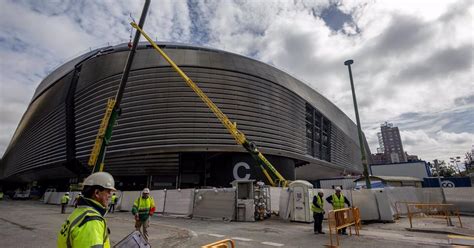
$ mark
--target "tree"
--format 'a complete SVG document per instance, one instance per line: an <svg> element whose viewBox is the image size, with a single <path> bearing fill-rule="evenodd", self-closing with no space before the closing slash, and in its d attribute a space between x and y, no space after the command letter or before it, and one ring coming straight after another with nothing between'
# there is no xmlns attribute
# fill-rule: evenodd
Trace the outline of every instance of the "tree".
<svg viewBox="0 0 474 248"><path fill-rule="evenodd" d="M442 160L438 160L439 174L443 177L451 177L455 175L456 174L456 170L450 165L446 163L446 162ZM433 162L429 164L430 169L433 176L438 176L438 172L435 166L434 160Z"/></svg>
<svg viewBox="0 0 474 248"><path fill-rule="evenodd" d="M474 163L473 152L471 151L472 152L467 152L465 155L465 164L466 170L468 173L472 171L474 171Z"/></svg>

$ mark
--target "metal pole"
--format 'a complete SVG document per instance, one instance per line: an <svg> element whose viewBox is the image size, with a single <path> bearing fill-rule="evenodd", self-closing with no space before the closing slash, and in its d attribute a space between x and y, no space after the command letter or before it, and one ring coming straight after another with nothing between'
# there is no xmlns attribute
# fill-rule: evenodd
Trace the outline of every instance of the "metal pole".
<svg viewBox="0 0 474 248"><path fill-rule="evenodd" d="M139 31L136 31L131 50L130 50L124 70L115 99L116 101L115 109L119 109L124 91L128 78L131 67L139 40L141 35ZM146 17L147 13L151 0L146 0L143 8L139 22L139 26L142 30Z"/></svg>
<svg viewBox="0 0 474 248"><path fill-rule="evenodd" d="M440 173L438 161L439 160L435 159L434 162L435 167L437 171L437 176L439 184L439 186L442 196L442 203L445 204L447 203L445 193L443 188L442 185L440 177ZM453 225L449 216L448 217L448 223L451 227Z"/></svg>
<svg viewBox="0 0 474 248"><path fill-rule="evenodd" d="M361 157L363 168L363 174L365 178L366 186L367 189L371 189L371 185L368 171L367 158L366 160L365 146L363 141L363 137L362 132L359 116L357 102L356 97L353 80L351 68L351 64L353 64L354 60L348 60L344 62L344 65L348 66L350 80L354 106L357 125L358 131L360 149L361 153Z"/></svg>
<svg viewBox="0 0 474 248"><path fill-rule="evenodd" d="M112 136L113 128L118 117L121 113L120 106L124 91L126 85L133 60L140 37L140 32L136 31L132 47L129 53L119 86L115 98L115 103L109 121L108 119L107 127L105 132L104 141L99 153L96 164L94 166L92 172L93 173L103 170L107 148L109 142ZM151 0L146 0L143 8L139 22L139 26L142 28L144 24L148 10Z"/></svg>

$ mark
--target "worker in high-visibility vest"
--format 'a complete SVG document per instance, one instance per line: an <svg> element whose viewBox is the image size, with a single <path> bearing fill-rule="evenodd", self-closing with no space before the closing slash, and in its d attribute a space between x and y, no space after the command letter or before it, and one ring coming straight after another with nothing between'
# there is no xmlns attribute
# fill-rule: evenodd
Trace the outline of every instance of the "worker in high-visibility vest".
<svg viewBox="0 0 474 248"><path fill-rule="evenodd" d="M322 230L322 223L324 216L325 213L324 208L324 202L323 198L324 194L322 190L318 190L318 194L313 197L313 200L311 206L311 211L313 212L314 224L314 233L317 234L325 234Z"/></svg>
<svg viewBox="0 0 474 248"><path fill-rule="evenodd" d="M114 192L111 198L110 206L109 211L110 213L114 213L115 209L115 205L117 204L118 198Z"/></svg>
<svg viewBox="0 0 474 248"><path fill-rule="evenodd" d="M148 240L148 234L147 229L149 226L150 218L153 214L155 210L155 204L154 199L149 195L150 191L147 187L142 191L142 195L137 198L134 202L132 210L132 213L135 217L135 226L136 230L141 232L145 239Z"/></svg>
<svg viewBox="0 0 474 248"><path fill-rule="evenodd" d="M82 196L82 194L80 191L77 196L76 194L76 196L73 204L75 208L77 208L79 200Z"/></svg>
<svg viewBox="0 0 474 248"><path fill-rule="evenodd" d="M83 184L82 197L79 199L78 206L71 214L63 225L58 235L57 243L57 247L62 248L97 247L110 248L109 232L106 221L104 217L107 211L108 204L112 191L116 190L114 187L115 183L113 178L108 172L96 172L86 178Z"/></svg>
<svg viewBox="0 0 474 248"><path fill-rule="evenodd" d="M4 194L3 192L0 192L0 200L3 200Z"/></svg>
<svg viewBox="0 0 474 248"><path fill-rule="evenodd" d="M340 186L335 188L335 193L332 195L326 198L327 201L331 204L332 204L334 210L341 209L345 207L345 203L349 208L351 205L347 198L342 194ZM339 225L344 218L344 213L342 212L336 212L336 224ZM344 229L341 229L340 233L344 235L347 235L346 230L346 228L342 228Z"/></svg>
<svg viewBox="0 0 474 248"><path fill-rule="evenodd" d="M70 199L69 196L69 192L66 192L65 195L64 194L61 198L60 204L61 202L61 214L64 214L66 210L67 205Z"/></svg>

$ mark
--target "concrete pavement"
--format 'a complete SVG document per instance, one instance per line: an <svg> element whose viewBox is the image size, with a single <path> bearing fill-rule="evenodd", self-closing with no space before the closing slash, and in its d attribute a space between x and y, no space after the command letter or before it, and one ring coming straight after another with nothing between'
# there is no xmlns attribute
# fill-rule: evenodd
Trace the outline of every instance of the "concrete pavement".
<svg viewBox="0 0 474 248"><path fill-rule="evenodd" d="M262 222L245 223L170 217L153 216L149 233L152 247L197 247L226 238L231 238L236 241L236 247L322 247L329 242L329 235L313 235L312 224L285 222L276 217ZM0 247L55 247L57 233L68 214L60 215L60 207L55 205L47 205L37 201L0 201ZM362 225L361 236L340 236L341 247L382 247L386 248L399 247L449 247L447 234L410 232L405 229L409 226L405 218L395 223ZM134 229L133 218L129 212L117 212L107 216L109 226L111 230L111 243L115 244L128 234ZM463 217L463 224L471 231L474 227L474 217ZM440 220L430 220L430 226L442 228L444 222ZM73 208L69 208L67 213L71 213ZM419 223L425 221L420 219Z"/></svg>

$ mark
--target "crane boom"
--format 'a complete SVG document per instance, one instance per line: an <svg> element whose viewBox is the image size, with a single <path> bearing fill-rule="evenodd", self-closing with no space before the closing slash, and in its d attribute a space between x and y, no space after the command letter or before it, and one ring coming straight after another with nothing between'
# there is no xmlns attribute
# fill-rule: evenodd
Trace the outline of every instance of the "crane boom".
<svg viewBox="0 0 474 248"><path fill-rule="evenodd" d="M133 61L134 57L139 41L140 35L138 31L137 31L134 38L131 49L130 49L118 89L114 98L109 98L104 116L100 124L98 132L87 164L92 167L92 173L104 170L104 163L107 147L110 143L114 126L118 117L120 116L121 110L120 104L122 99ZM145 0L138 26L143 27L151 0Z"/></svg>
<svg viewBox="0 0 474 248"><path fill-rule="evenodd" d="M200 98L215 115L231 134L238 144L242 145L251 155L257 163L272 186L275 186L279 185L285 187L287 186L288 182L265 157L258 149L255 143L248 140L244 134L237 127L237 123L231 121L195 83L177 66L174 62L134 21L130 25L144 36L153 47L173 68L183 79L186 83ZM274 178L267 172L266 167L270 170L276 178Z"/></svg>

